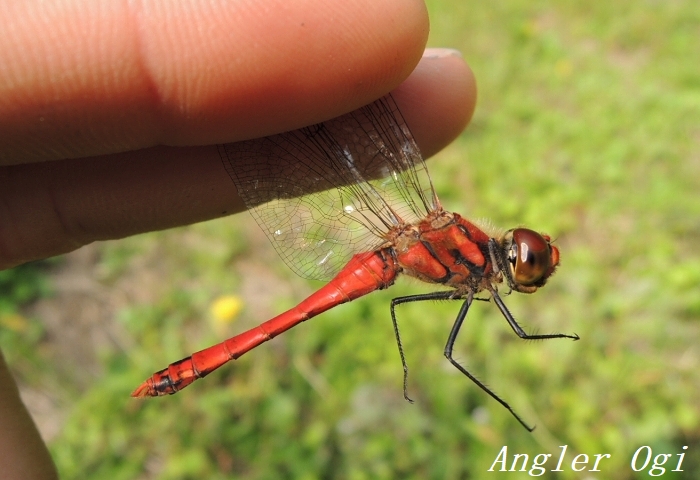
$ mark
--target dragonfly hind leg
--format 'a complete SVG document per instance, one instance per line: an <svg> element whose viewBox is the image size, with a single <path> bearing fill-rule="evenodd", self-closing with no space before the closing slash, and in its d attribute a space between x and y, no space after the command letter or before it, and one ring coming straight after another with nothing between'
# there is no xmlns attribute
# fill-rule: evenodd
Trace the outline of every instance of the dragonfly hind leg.
<svg viewBox="0 0 700 480"><path fill-rule="evenodd" d="M393 327L402 364L403 370L403 390L404 398L410 403L415 403L408 395L408 368L404 353L399 331L398 324L395 313L395 307L404 303L435 300L440 300L461 299L454 297L455 291L440 291L437 292L399 297L392 299L390 309Z"/></svg>

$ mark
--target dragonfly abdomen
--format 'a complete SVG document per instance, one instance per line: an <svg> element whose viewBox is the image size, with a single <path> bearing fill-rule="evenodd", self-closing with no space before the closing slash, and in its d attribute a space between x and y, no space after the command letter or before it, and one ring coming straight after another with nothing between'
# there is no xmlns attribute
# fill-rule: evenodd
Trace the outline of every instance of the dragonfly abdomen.
<svg viewBox="0 0 700 480"><path fill-rule="evenodd" d="M383 249L373 252L367 252L353 256L343 270L327 284L291 309L249 330L183 359L154 374L137 388L131 395L136 397L159 396L173 394L186 387L197 379L205 376L230 361L238 358L252 349L291 328L329 309L377 290L386 288L392 285L399 270L390 249Z"/></svg>

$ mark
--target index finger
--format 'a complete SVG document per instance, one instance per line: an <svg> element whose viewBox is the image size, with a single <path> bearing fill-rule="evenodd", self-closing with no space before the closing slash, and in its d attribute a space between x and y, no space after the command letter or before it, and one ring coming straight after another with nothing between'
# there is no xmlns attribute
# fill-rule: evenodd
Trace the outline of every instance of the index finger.
<svg viewBox="0 0 700 480"><path fill-rule="evenodd" d="M7 268L27 261L67 252L96 240L113 239L144 232L197 222L241 211L244 206L226 172L215 147L161 147L132 152L85 158L0 167L0 268ZM434 52L427 52L427 57L404 83L392 93L421 150L428 156L446 146L464 127L471 117L475 105L476 89L473 75L461 58L452 54L435 58Z"/></svg>
<svg viewBox="0 0 700 480"><path fill-rule="evenodd" d="M254 2L86 2L79 0L52 2L5 0L0 25L0 165L101 155L141 149L157 145L186 146L231 142L289 130L328 119L364 105L395 88L410 74L420 58L429 32L426 8L420 0L258 0Z"/></svg>

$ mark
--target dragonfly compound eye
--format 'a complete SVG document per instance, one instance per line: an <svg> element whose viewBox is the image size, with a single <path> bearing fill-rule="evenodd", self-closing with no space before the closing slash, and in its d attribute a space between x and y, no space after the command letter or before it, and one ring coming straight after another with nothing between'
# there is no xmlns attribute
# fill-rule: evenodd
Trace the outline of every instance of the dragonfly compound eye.
<svg viewBox="0 0 700 480"><path fill-rule="evenodd" d="M525 286L535 285L540 286L545 282L540 282L552 273L552 263L553 259L552 250L549 240L533 230L522 228L518 228L512 231L513 239L512 248L510 257L513 267L513 276L516 283Z"/></svg>

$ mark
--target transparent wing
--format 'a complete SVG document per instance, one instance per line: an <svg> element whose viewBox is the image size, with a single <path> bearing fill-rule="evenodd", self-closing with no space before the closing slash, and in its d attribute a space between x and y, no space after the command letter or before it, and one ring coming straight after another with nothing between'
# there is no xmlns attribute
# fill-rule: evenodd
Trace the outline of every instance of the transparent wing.
<svg viewBox="0 0 700 480"><path fill-rule="evenodd" d="M286 264L300 276L315 279L331 279L355 253L374 250L387 243L386 233L402 223L418 221L438 206L429 175L419 150L404 120L391 96L387 96L367 106L324 123L260 139L222 145L218 147L225 167L243 200Z"/></svg>

